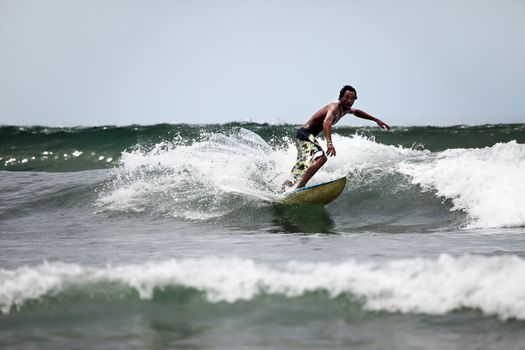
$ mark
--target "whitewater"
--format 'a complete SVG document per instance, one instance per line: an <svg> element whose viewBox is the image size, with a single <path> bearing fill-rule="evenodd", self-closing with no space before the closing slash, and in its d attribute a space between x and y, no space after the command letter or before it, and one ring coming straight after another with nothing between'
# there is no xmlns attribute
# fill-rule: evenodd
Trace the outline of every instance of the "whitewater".
<svg viewBox="0 0 525 350"><path fill-rule="evenodd" d="M191 219L204 219L224 215L235 208L222 202L237 198L241 201L270 201L279 199L276 189L289 177L289 169L295 158L295 147L290 140L276 148L272 147L256 134L242 128L232 135L215 134L202 136L202 140L190 145L182 145L175 142L157 144L150 150L138 149L123 153L110 189L102 194L98 203L103 209L141 212L146 210ZM356 135L346 138L335 134L334 139L341 151L336 161L329 162L316 176L312 184L324 182L343 176L362 181L368 186L381 186L387 177L404 176L388 191L427 191L444 200L450 200L454 205L450 210L464 211L469 217L464 226L470 228L520 227L525 225L525 184L520 180L525 172L525 145L512 141L478 149L450 149L440 152L434 152L377 143L374 139ZM172 196L166 201L158 202L159 197ZM189 209L197 203L197 209Z"/></svg>
<svg viewBox="0 0 525 350"><path fill-rule="evenodd" d="M525 260L515 257L496 257L466 256L456 257L441 255L435 260L423 259L397 260L386 263L359 263L353 260L338 264L289 262L281 266L266 265L243 259L216 259L212 258L177 260L139 265L109 266L102 268L86 268L75 264L47 263L31 268L24 267L13 270L0 270L0 307L3 313L9 313L13 307L21 308L27 301L37 300L46 296L56 296L72 288L90 290L84 297L89 298L95 286L102 290L104 283L118 283L133 289L141 299L153 299L156 290L163 290L169 287L180 287L203 292L205 301L214 303L221 302L233 303L252 299L262 294L281 294L291 298L317 291L325 291L330 298L336 298L346 293L362 299L366 310L414 313L444 314L464 308L480 309L486 315L495 315L502 319L525 319L525 286L522 282L525 278ZM118 298L119 294L106 291L106 297Z"/></svg>

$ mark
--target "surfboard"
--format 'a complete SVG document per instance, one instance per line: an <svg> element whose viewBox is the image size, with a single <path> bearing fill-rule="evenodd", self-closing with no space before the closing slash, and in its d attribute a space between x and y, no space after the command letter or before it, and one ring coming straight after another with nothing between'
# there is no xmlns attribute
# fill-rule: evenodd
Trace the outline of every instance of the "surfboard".
<svg viewBox="0 0 525 350"><path fill-rule="evenodd" d="M346 183L346 176L338 179L323 183L294 190L294 191L284 195L282 199L277 202L280 204L311 204L324 205L329 203L336 199L342 192Z"/></svg>

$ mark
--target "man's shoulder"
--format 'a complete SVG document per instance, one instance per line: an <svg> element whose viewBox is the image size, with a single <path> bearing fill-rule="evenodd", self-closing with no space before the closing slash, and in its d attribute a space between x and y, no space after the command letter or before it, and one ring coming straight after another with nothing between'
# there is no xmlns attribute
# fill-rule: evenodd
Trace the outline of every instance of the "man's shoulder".
<svg viewBox="0 0 525 350"><path fill-rule="evenodd" d="M331 102L329 103L323 107L324 110L329 111L333 110L338 108L339 104L338 102Z"/></svg>

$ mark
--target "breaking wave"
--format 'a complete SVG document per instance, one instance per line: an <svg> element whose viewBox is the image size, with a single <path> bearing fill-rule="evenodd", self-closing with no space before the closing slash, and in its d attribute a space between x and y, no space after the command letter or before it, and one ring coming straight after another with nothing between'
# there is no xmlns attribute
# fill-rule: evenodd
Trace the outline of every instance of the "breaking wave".
<svg viewBox="0 0 525 350"><path fill-rule="evenodd" d="M435 259L410 259L385 262L359 262L351 260L341 263L326 263L292 262L277 264L264 264L245 259L234 258L226 259L210 258L175 260L135 265L96 267L84 267L76 264L50 263L10 270L0 269L0 308L5 315L29 303L51 297L58 302L69 294L75 294L75 300L94 299L99 295L105 299L136 298L147 301L159 298L175 298L185 291L205 303L257 302L258 297L272 295L280 295L289 298L300 298L309 293L320 293L316 297L334 300L346 296L356 300L365 311L382 311L400 313L419 313L439 315L463 309L476 309L487 315L494 315L502 319L525 320L525 260L514 256L458 256L442 255Z"/></svg>

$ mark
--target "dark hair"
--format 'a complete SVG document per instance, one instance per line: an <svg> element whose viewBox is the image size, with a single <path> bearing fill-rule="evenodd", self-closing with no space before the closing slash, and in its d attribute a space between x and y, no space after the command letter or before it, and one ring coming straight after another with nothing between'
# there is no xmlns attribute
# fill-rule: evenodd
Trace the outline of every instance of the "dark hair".
<svg viewBox="0 0 525 350"><path fill-rule="evenodd" d="M351 91L355 93L356 98L357 98L357 94L356 89L349 85L345 85L340 91L339 95L339 99L341 99L344 95L346 91Z"/></svg>

